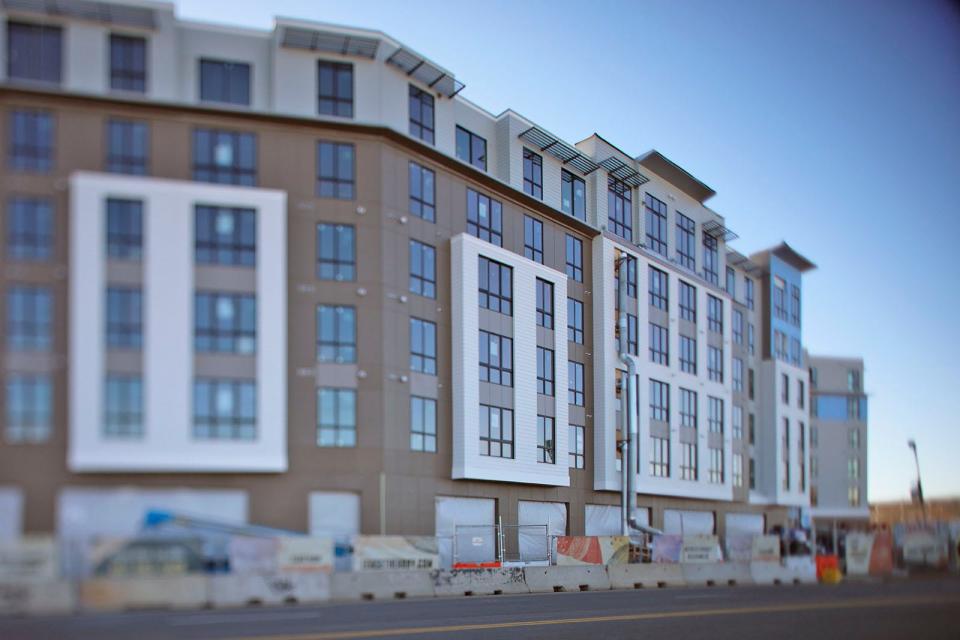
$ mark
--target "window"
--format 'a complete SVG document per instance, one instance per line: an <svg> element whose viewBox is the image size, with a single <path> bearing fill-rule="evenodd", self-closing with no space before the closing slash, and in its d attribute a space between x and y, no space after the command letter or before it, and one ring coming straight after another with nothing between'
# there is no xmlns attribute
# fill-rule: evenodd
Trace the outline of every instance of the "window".
<svg viewBox="0 0 960 640"><path fill-rule="evenodd" d="M50 351L52 344L53 324L53 298L50 288L41 286L14 285L7 291L7 320L6 327L8 348L12 351Z"/></svg>
<svg viewBox="0 0 960 640"><path fill-rule="evenodd" d="M755 328L753 323L748 323L747 327L748 331L748 350L751 355L755 355Z"/></svg>
<svg viewBox="0 0 960 640"><path fill-rule="evenodd" d="M523 153L523 188L526 193L538 199L543 199L542 157L540 155L528 149L524 148Z"/></svg>
<svg viewBox="0 0 960 640"><path fill-rule="evenodd" d="M858 458L848 458L848 478L855 481L859 480L860 474L860 467Z"/></svg>
<svg viewBox="0 0 960 640"><path fill-rule="evenodd" d="M608 220L610 231L619 236L632 241L632 188L625 183L612 177L608 177Z"/></svg>
<svg viewBox="0 0 960 640"><path fill-rule="evenodd" d="M193 136L193 179L199 181L248 186L255 186L257 174L256 163L256 138L253 134L210 129L195 129Z"/></svg>
<svg viewBox="0 0 960 640"><path fill-rule="evenodd" d="M148 125L142 122L112 119L107 122L107 145L106 168L107 172L135 175L146 175L148 171Z"/></svg>
<svg viewBox="0 0 960 640"><path fill-rule="evenodd" d="M246 354L253 354L256 349L256 299L253 294L205 293L196 293L195 300L195 351L200 352L212 352Z"/></svg>
<svg viewBox="0 0 960 640"><path fill-rule="evenodd" d="M756 417L754 413L750 413L748 416L748 443L752 445L756 444Z"/></svg>
<svg viewBox="0 0 960 640"><path fill-rule="evenodd" d="M411 346L410 363L411 370L431 375L437 375L437 356L436 323L416 318L410 318L410 342Z"/></svg>
<svg viewBox="0 0 960 640"><path fill-rule="evenodd" d="M52 383L49 375L8 374L6 378L6 440L11 443L20 442L41 442L49 439L52 431Z"/></svg>
<svg viewBox="0 0 960 640"><path fill-rule="evenodd" d="M848 489L848 501L849 505L853 507L860 506L860 494L858 486L850 486Z"/></svg>
<svg viewBox="0 0 960 640"><path fill-rule="evenodd" d="M798 466L799 472L799 490L803 493L806 489L806 460L805 427L804 423L800 421L799 426Z"/></svg>
<svg viewBox="0 0 960 640"><path fill-rule="evenodd" d="M724 399L718 398L712 396L708 396L708 430L712 433L724 434Z"/></svg>
<svg viewBox="0 0 960 640"><path fill-rule="evenodd" d="M554 284L538 278L536 280L536 315L537 325L552 330L554 327Z"/></svg>
<svg viewBox="0 0 960 640"><path fill-rule="evenodd" d="M732 371L733 391L742 392L744 387L743 374L743 361L739 358L733 358L732 363Z"/></svg>
<svg viewBox="0 0 960 640"><path fill-rule="evenodd" d="M484 257L479 256L479 306L505 315L512 315L512 268Z"/></svg>
<svg viewBox="0 0 960 640"><path fill-rule="evenodd" d="M410 161L409 166L409 212L414 215L430 222L435 222L435 172L416 163Z"/></svg>
<svg viewBox="0 0 960 640"><path fill-rule="evenodd" d="M554 351L541 347L537 347L537 393L545 395L554 396Z"/></svg>
<svg viewBox="0 0 960 640"><path fill-rule="evenodd" d="M573 280L579 282L583 282L583 250L582 241L569 235L566 235L566 275Z"/></svg>
<svg viewBox="0 0 960 640"><path fill-rule="evenodd" d="M790 444L790 426L788 418L783 418L783 427L781 449L782 481L782 488L789 491L790 485L790 466L789 462Z"/></svg>
<svg viewBox="0 0 960 640"><path fill-rule="evenodd" d="M437 452L436 400L411 395L411 433L410 446L412 451Z"/></svg>
<svg viewBox="0 0 960 640"><path fill-rule="evenodd" d="M790 400L789 395L790 383L789 378L787 374L781 374L781 399L784 404L789 404Z"/></svg>
<svg viewBox="0 0 960 640"><path fill-rule="evenodd" d="M818 430L817 426L811 426L810 434L811 448L816 448L818 445Z"/></svg>
<svg viewBox="0 0 960 640"><path fill-rule="evenodd" d="M736 300L736 274L733 268L727 265L726 270L726 291L730 295L732 299Z"/></svg>
<svg viewBox="0 0 960 640"><path fill-rule="evenodd" d="M860 372L856 370L849 370L847 376L847 383L848 391L855 392L860 392Z"/></svg>
<svg viewBox="0 0 960 640"><path fill-rule="evenodd" d="M697 308L696 297L696 288L693 286L681 280L679 282L679 303L681 319L687 320L696 324L696 312Z"/></svg>
<svg viewBox="0 0 960 640"><path fill-rule="evenodd" d="M647 247L651 250L664 256L667 256L667 208L666 204L649 194L645 194L644 204L645 208L646 240Z"/></svg>
<svg viewBox="0 0 960 640"><path fill-rule="evenodd" d="M752 456L749 460L749 487L752 491L756 489L756 461Z"/></svg>
<svg viewBox="0 0 960 640"><path fill-rule="evenodd" d="M6 233L6 255L9 260L32 261L46 261L51 258L53 250L53 212L51 200L44 198L13 197L9 200L7 206Z"/></svg>
<svg viewBox="0 0 960 640"><path fill-rule="evenodd" d="M754 309L754 284L753 280L749 278L745 278L745 295L746 305L750 310Z"/></svg>
<svg viewBox="0 0 960 640"><path fill-rule="evenodd" d="M207 440L217 439L240 440L252 440L256 438L256 386L254 381L198 378L194 382L193 434L196 439Z"/></svg>
<svg viewBox="0 0 960 640"><path fill-rule="evenodd" d="M810 475L811 479L816 479L818 476L818 460L815 456L811 455L809 462L810 471Z"/></svg>
<svg viewBox="0 0 960 640"><path fill-rule="evenodd" d="M409 243L410 253L410 263L409 290L413 293L430 298L436 298L436 251L434 247L411 239Z"/></svg>
<svg viewBox="0 0 960 640"><path fill-rule="evenodd" d="M356 279L356 249L355 230L354 226L325 223L319 223L317 227L317 277L321 280L351 281Z"/></svg>
<svg viewBox="0 0 960 640"><path fill-rule="evenodd" d="M724 452L722 448L709 448L710 459L709 474L708 478L710 483L721 484L724 482Z"/></svg>
<svg viewBox="0 0 960 640"><path fill-rule="evenodd" d="M567 298L568 341L574 342L580 344L584 344L584 326L583 303L578 300L571 298Z"/></svg>
<svg viewBox="0 0 960 640"><path fill-rule="evenodd" d="M709 380L723 383L723 353L722 349L708 345L708 376Z"/></svg>
<svg viewBox="0 0 960 640"><path fill-rule="evenodd" d="M734 486L738 487L743 486L743 454L733 454L733 464L732 477Z"/></svg>
<svg viewBox="0 0 960 640"><path fill-rule="evenodd" d="M695 247L696 224L692 219L678 212L677 213L676 235L677 243L677 257L680 264L687 269L696 270ZM648 221L653 214L648 213Z"/></svg>
<svg viewBox="0 0 960 640"><path fill-rule="evenodd" d="M430 144L434 144L434 98L431 94L409 84L409 134Z"/></svg>
<svg viewBox="0 0 960 640"><path fill-rule="evenodd" d="M581 178L577 177L565 170L561 170L561 208L563 212L576 218L582 220L586 220L586 205L585 182Z"/></svg>
<svg viewBox="0 0 960 640"><path fill-rule="evenodd" d="M354 113L353 64L346 63L318 60L318 114L352 118Z"/></svg>
<svg viewBox="0 0 960 640"><path fill-rule="evenodd" d="M256 212L252 209L246 209L197 205L195 212L195 259L198 264L216 264L228 266L254 267L256 260Z"/></svg>
<svg viewBox="0 0 960 640"><path fill-rule="evenodd" d="M680 337L680 367L682 372L688 373L696 375L697 371L697 348L696 339L682 335Z"/></svg>
<svg viewBox="0 0 960 640"><path fill-rule="evenodd" d="M707 234L703 234L704 260L704 278L709 282L718 286L718 265L719 261L718 250L718 242L716 238Z"/></svg>
<svg viewBox="0 0 960 640"><path fill-rule="evenodd" d="M317 392L317 446L322 447L346 448L355 447L357 443L357 393L354 389L320 388Z"/></svg>
<svg viewBox="0 0 960 640"><path fill-rule="evenodd" d="M475 236L498 246L502 246L502 207L501 203L471 189L467 189L467 232Z"/></svg>
<svg viewBox="0 0 960 640"><path fill-rule="evenodd" d="M786 302L785 297L786 293L786 283L782 278L774 276L773 281L773 302L776 318L786 320L787 318Z"/></svg>
<svg viewBox="0 0 960 640"><path fill-rule="evenodd" d="M614 255L615 257L614 269L615 283L615 296L619 291L621 270L625 264L626 273L627 277L626 282L626 296L636 298L637 296L637 259L633 257L624 255L619 249L615 249ZM617 298L615 303L619 310L619 299Z"/></svg>
<svg viewBox="0 0 960 640"><path fill-rule="evenodd" d="M650 419L664 422L669 422L670 407L669 388L668 384L656 380L650 379Z"/></svg>
<svg viewBox="0 0 960 640"><path fill-rule="evenodd" d="M649 293L650 305L661 310L667 311L669 299L668 288L668 274L654 267L649 266Z"/></svg>
<svg viewBox="0 0 960 640"><path fill-rule="evenodd" d="M732 313L732 325L733 323L732 332L735 344L742 345L744 336L743 331L743 315L741 311L735 308Z"/></svg>
<svg viewBox="0 0 960 640"><path fill-rule="evenodd" d="M143 396L142 379L138 376L110 374L106 377L105 386L104 431L105 437L127 438L143 436Z"/></svg>
<svg viewBox="0 0 960 640"><path fill-rule="evenodd" d="M698 477L697 452L697 445L694 443L681 443L681 456L680 471L682 480L689 480L696 481Z"/></svg>
<svg viewBox="0 0 960 640"><path fill-rule="evenodd" d="M627 324L627 352L633 355L638 355L638 320L636 316L632 314L626 314ZM617 332L617 348L620 349L620 336ZM619 332L619 324L615 329Z"/></svg>
<svg viewBox="0 0 960 640"><path fill-rule="evenodd" d="M216 102L246 106L250 104L250 67L248 63L224 61L208 59L200 59L200 100L204 102Z"/></svg>
<svg viewBox="0 0 960 640"><path fill-rule="evenodd" d="M649 325L649 334L650 342L649 353L651 362L664 365L669 367L669 332L667 328L652 322Z"/></svg>
<svg viewBox="0 0 960 640"><path fill-rule="evenodd" d="M106 303L106 337L107 347L113 349L141 349L143 340L142 335L142 292L140 288L117 287L111 287L107 289Z"/></svg>
<svg viewBox="0 0 960 640"><path fill-rule="evenodd" d="M456 157L485 172L487 168L487 144L485 139L469 131L458 125L456 128Z"/></svg>
<svg viewBox="0 0 960 640"><path fill-rule="evenodd" d="M40 172L49 172L53 165L54 125L52 116L48 112L19 110L10 113L10 128L9 167L15 171Z"/></svg>
<svg viewBox="0 0 960 640"><path fill-rule="evenodd" d="M568 361L568 403L577 406L584 406L585 399L584 388L584 366L581 362Z"/></svg>
<svg viewBox="0 0 960 640"><path fill-rule="evenodd" d="M798 408L805 409L806 399L805 384L803 380L798 380L797 393Z"/></svg>
<svg viewBox="0 0 960 640"><path fill-rule="evenodd" d="M318 305L316 309L316 358L319 363L355 363L357 359L357 343L356 310L354 306Z"/></svg>
<svg viewBox="0 0 960 640"><path fill-rule="evenodd" d="M792 324L800 327L800 318L801 314L800 303L800 291L799 287L795 285L791 285L791 308L790 306L791 320Z"/></svg>
<svg viewBox="0 0 960 640"><path fill-rule="evenodd" d="M111 89L146 93L147 62L146 39L141 37L111 34L109 42L110 48L110 77Z"/></svg>
<svg viewBox="0 0 960 640"><path fill-rule="evenodd" d="M750 368L748 371L748 396L750 400L753 400L755 396L755 374L754 369Z"/></svg>
<svg viewBox="0 0 960 640"><path fill-rule="evenodd" d="M317 145L317 173L316 196L323 198L331 198L345 200L350 200L354 198L355 188L355 153L353 144L320 141Z"/></svg>
<svg viewBox="0 0 960 640"><path fill-rule="evenodd" d="M732 410L732 435L735 440L743 440L743 410L741 406L733 405Z"/></svg>
<svg viewBox="0 0 960 640"><path fill-rule="evenodd" d="M480 330L479 335L479 377L480 381L506 386L512 386L512 339L507 337Z"/></svg>
<svg viewBox="0 0 960 640"><path fill-rule="evenodd" d="M860 433L859 429L854 427L848 430L848 440L849 448L853 450L859 450L860 446Z"/></svg>
<svg viewBox="0 0 960 640"><path fill-rule="evenodd" d="M670 454L669 450L670 440L666 438L651 436L650 475L654 477L669 477L669 470Z"/></svg>
<svg viewBox="0 0 960 640"><path fill-rule="evenodd" d="M556 460L555 425L555 418L539 415L537 417L537 448L538 462L550 464L554 464Z"/></svg>
<svg viewBox="0 0 960 640"><path fill-rule="evenodd" d="M513 458L514 439L513 434L513 412L509 409L481 404L480 409L479 423L480 455L507 458Z"/></svg>
<svg viewBox="0 0 960 640"><path fill-rule="evenodd" d="M10 20L7 24L7 76L12 79L57 83L61 82L62 50L62 30L59 26L23 23Z"/></svg>
<svg viewBox="0 0 960 640"><path fill-rule="evenodd" d="M568 445L569 459L569 466L574 469L585 469L584 439L584 427L577 425L569 425Z"/></svg>
<svg viewBox="0 0 960 640"><path fill-rule="evenodd" d="M697 393L688 389L680 388L680 426L697 429L698 418L697 397Z"/></svg>
<svg viewBox="0 0 960 640"><path fill-rule="evenodd" d="M542 222L529 216L524 216L524 256L539 263L543 264L544 259L543 252L543 227Z"/></svg>
<svg viewBox="0 0 960 640"><path fill-rule="evenodd" d="M722 334L723 330L723 304L722 300L712 295L708 295L708 329L713 332Z"/></svg>

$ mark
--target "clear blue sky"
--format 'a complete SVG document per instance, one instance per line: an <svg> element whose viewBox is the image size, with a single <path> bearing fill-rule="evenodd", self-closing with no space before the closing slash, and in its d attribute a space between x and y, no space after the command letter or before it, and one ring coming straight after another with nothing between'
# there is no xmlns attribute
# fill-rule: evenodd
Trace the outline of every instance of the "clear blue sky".
<svg viewBox="0 0 960 640"><path fill-rule="evenodd" d="M463 95L495 114L509 107L572 142L597 132L634 156L655 147L719 192L709 203L742 238L733 245L746 254L785 239L820 266L805 279L804 342L813 353L864 356L870 402L869 499L906 498L915 474L906 439L917 439L927 495L960 495L960 211L954 194L960 187L960 8L949 1L846 0L842 2L728 1L559 2L541 1L434 2L278 0L177 0L180 17L265 28L279 15L380 29L453 71L467 86Z"/></svg>

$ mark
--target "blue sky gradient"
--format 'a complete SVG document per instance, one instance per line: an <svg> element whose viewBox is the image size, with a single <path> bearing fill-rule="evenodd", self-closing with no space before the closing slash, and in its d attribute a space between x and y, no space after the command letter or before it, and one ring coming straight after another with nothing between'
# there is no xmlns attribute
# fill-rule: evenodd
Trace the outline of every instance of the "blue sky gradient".
<svg viewBox="0 0 960 640"><path fill-rule="evenodd" d="M906 498L915 474L907 438L917 439L927 495L960 495L960 340L960 253L958 247L960 212L953 191L960 188L960 6L947 1L846 0L842 2L716 1L565 2L493 0L484 3L284 0L177 0L179 17L267 29L278 15L380 29L453 71L467 86L463 95L493 113L511 108L572 142L597 132L633 156L655 147L719 192L709 203L742 238L732 246L747 254L785 239L819 266L804 279L804 343L815 354L862 355L866 363L865 384L870 397L869 500Z"/></svg>

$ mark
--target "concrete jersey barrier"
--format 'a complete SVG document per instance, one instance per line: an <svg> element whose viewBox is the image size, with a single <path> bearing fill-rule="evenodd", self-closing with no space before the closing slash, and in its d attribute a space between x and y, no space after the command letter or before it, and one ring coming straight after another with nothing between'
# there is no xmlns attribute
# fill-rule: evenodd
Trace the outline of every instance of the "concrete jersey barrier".
<svg viewBox="0 0 960 640"><path fill-rule="evenodd" d="M438 596L489 595L531 593L524 576L524 570L519 567L507 568L476 569L456 570L441 570L433 572L434 588L434 595Z"/></svg>
<svg viewBox="0 0 960 640"><path fill-rule="evenodd" d="M559 591L584 591L607 590L611 589L610 579L607 573L607 567L600 565L588 566L528 566L523 568L524 578L527 586L532 593L543 593Z"/></svg>
<svg viewBox="0 0 960 640"><path fill-rule="evenodd" d="M435 595L432 571L420 570L411 571L390 571L335 573L331 574L331 600L388 599L399 599L411 597L431 597Z"/></svg>
<svg viewBox="0 0 960 640"><path fill-rule="evenodd" d="M607 567L612 589L658 588L667 587L684 587L686 583L681 565L664 563L654 563L650 564L636 564Z"/></svg>
<svg viewBox="0 0 960 640"><path fill-rule="evenodd" d="M205 575L186 575L182 576L143 578L99 578L87 580L80 583L80 609L90 611L114 611L163 608L178 609L200 608L207 605L209 577Z"/></svg>
<svg viewBox="0 0 960 640"><path fill-rule="evenodd" d="M278 572L267 574L236 574L216 575L209 578L208 602L215 607L235 607L251 605L308 604L328 601L331 595L330 574L321 572L287 573Z"/></svg>

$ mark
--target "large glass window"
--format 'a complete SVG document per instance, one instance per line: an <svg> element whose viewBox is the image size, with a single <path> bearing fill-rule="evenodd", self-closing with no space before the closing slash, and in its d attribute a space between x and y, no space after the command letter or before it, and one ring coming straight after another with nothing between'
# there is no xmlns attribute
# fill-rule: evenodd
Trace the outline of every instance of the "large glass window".
<svg viewBox="0 0 960 640"><path fill-rule="evenodd" d="M608 176L608 225L611 232L632 242L632 189L628 184Z"/></svg>
<svg viewBox="0 0 960 640"><path fill-rule="evenodd" d="M530 216L524 216L524 256L542 264L544 260L543 249L543 226L542 222Z"/></svg>
<svg viewBox="0 0 960 640"><path fill-rule="evenodd" d="M551 330L554 328L554 307L553 284L537 277L536 282L536 317L538 325Z"/></svg>
<svg viewBox="0 0 960 640"><path fill-rule="evenodd" d="M582 220L586 220L586 193L585 182L580 178L565 170L561 170L561 208L563 212L576 218Z"/></svg>
<svg viewBox="0 0 960 640"><path fill-rule="evenodd" d="M686 480L691 480L696 481L698 477L697 450L697 445L693 443L681 443L682 451L681 461L680 465L681 479Z"/></svg>
<svg viewBox="0 0 960 640"><path fill-rule="evenodd" d="M54 137L54 127L53 118L49 112L33 110L18 110L10 113L9 147L9 166L14 171L37 172L49 172L53 165Z"/></svg>
<svg viewBox="0 0 960 640"><path fill-rule="evenodd" d="M569 425L568 439L569 467L575 469L581 469L585 468L584 433L584 427L577 425Z"/></svg>
<svg viewBox="0 0 960 640"><path fill-rule="evenodd" d="M723 484L724 480L724 450L720 448L714 448L712 446L709 450L710 457L709 476L709 482L716 484Z"/></svg>
<svg viewBox="0 0 960 640"><path fill-rule="evenodd" d="M706 233L703 236L704 258L704 279L717 286L719 282L719 265L718 242L716 238Z"/></svg>
<svg viewBox="0 0 960 640"><path fill-rule="evenodd" d="M797 326L800 326L801 309L800 308L800 291L799 287L795 285L791 285L791 304L790 309L791 323Z"/></svg>
<svg viewBox="0 0 960 640"><path fill-rule="evenodd" d="M409 166L409 212L414 215L430 222L435 222L435 172L416 163L410 161Z"/></svg>
<svg viewBox="0 0 960 640"><path fill-rule="evenodd" d="M695 375L697 372L697 348L696 339L684 335L680 335L680 365L681 371Z"/></svg>
<svg viewBox="0 0 960 640"><path fill-rule="evenodd" d="M651 379L650 382L650 399L649 403L650 409L650 419L663 422L669 422L670 408L669 385L666 383Z"/></svg>
<svg viewBox="0 0 960 640"><path fill-rule="evenodd" d="M409 243L410 255L410 262L409 291L430 298L436 298L436 251L434 247L411 239Z"/></svg>
<svg viewBox="0 0 960 640"><path fill-rule="evenodd" d="M53 250L53 209L51 201L47 198L13 197L7 202L6 237L6 256L9 260L28 261L46 261L51 258Z"/></svg>
<svg viewBox="0 0 960 640"><path fill-rule="evenodd" d="M708 344L708 378L712 381L723 383L723 353L722 349Z"/></svg>
<svg viewBox="0 0 960 640"><path fill-rule="evenodd" d="M355 228L351 225L342 225L326 223L319 223L317 227L317 277L321 280L351 281L356 279L356 249Z"/></svg>
<svg viewBox="0 0 960 640"><path fill-rule="evenodd" d="M537 347L537 390L538 394L553 396L555 384L554 383L554 351L541 347Z"/></svg>
<svg viewBox="0 0 960 640"><path fill-rule="evenodd" d="M697 392L688 389L680 388L680 426L697 429L698 423Z"/></svg>
<svg viewBox="0 0 960 640"><path fill-rule="evenodd" d="M355 168L354 145L347 143L337 143L325 141L319 141L317 147L317 173L316 195L322 198L331 198L349 200L354 198L355 188Z"/></svg>
<svg viewBox="0 0 960 640"><path fill-rule="evenodd" d="M7 346L10 351L48 351L52 348L53 332L53 296L49 287L41 286L14 285L7 292L6 316Z"/></svg>
<svg viewBox="0 0 960 640"><path fill-rule="evenodd" d="M354 114L353 64L347 63L318 60L318 114L351 118Z"/></svg>
<svg viewBox="0 0 960 640"><path fill-rule="evenodd" d="M437 331L435 323L417 318L410 318L410 370L436 376L437 370L437 341L436 337Z"/></svg>
<svg viewBox="0 0 960 640"><path fill-rule="evenodd" d="M667 255L667 205L650 194L645 194L644 202L645 208L646 242L648 248L653 251L665 256Z"/></svg>
<svg viewBox="0 0 960 640"><path fill-rule="evenodd" d="M256 438L256 384L253 380L217 379L199 378L194 381L193 434L196 439L205 440L213 439L242 440L252 440Z"/></svg>
<svg viewBox="0 0 960 640"><path fill-rule="evenodd" d="M677 258L682 266L691 270L696 270L695 247L696 224L692 219L678 212L677 213L677 250Z"/></svg>
<svg viewBox="0 0 960 640"><path fill-rule="evenodd" d="M574 342L580 344L584 344L584 314L583 303L578 300L572 298L568 298L567 309L568 335L568 341Z"/></svg>
<svg viewBox="0 0 960 640"><path fill-rule="evenodd" d="M409 84L409 134L430 144L434 144L434 98L431 94Z"/></svg>
<svg viewBox="0 0 960 640"><path fill-rule="evenodd" d="M7 22L7 74L10 79L60 83L62 62L62 30L59 26L24 23L11 20Z"/></svg>
<svg viewBox="0 0 960 640"><path fill-rule="evenodd" d="M254 267L256 262L256 212L252 209L235 208L198 205L195 212L195 256L197 264L217 264L227 266Z"/></svg>
<svg viewBox="0 0 960 640"><path fill-rule="evenodd" d="M526 193L536 198L543 199L543 180L542 157L538 154L528 149L524 148L523 153L523 188Z"/></svg>
<svg viewBox="0 0 960 640"><path fill-rule="evenodd" d="M670 473L670 442L669 438L664 438L651 435L650 475L654 477L669 477Z"/></svg>
<svg viewBox="0 0 960 640"><path fill-rule="evenodd" d="M747 307L752 310L754 307L754 284L753 280L749 278L745 278L745 299Z"/></svg>
<svg viewBox="0 0 960 640"><path fill-rule="evenodd" d="M728 266L726 268L726 290L733 300L737 299L736 298L736 272L732 267Z"/></svg>
<svg viewBox="0 0 960 640"><path fill-rule="evenodd" d="M681 319L687 320L696 324L697 303L695 287L681 280L679 282L679 306Z"/></svg>
<svg viewBox="0 0 960 640"><path fill-rule="evenodd" d="M142 321L143 309L142 292L140 288L111 286L107 289L106 322L106 337L107 347L113 349L141 349L143 341Z"/></svg>
<svg viewBox="0 0 960 640"><path fill-rule="evenodd" d="M33 442L42 442L49 439L52 431L52 382L49 375L8 374L6 378L6 424L5 437L9 443Z"/></svg>
<svg viewBox="0 0 960 640"><path fill-rule="evenodd" d="M649 270L649 297L650 305L656 308L666 311L668 310L669 297L668 288L668 274L650 265Z"/></svg>
<svg viewBox="0 0 960 640"><path fill-rule="evenodd" d="M650 342L649 351L650 361L662 365L669 366L669 329L652 322L649 325L649 336Z"/></svg>
<svg viewBox="0 0 960 640"><path fill-rule="evenodd" d="M220 130L197 128L193 134L193 179L199 181L246 186L255 186L257 178L256 147L256 139L254 134Z"/></svg>
<svg viewBox="0 0 960 640"><path fill-rule="evenodd" d="M626 256L618 249L614 249L614 270L615 288L614 293L617 296L620 288L620 279L621 269L625 269L627 277L626 286L626 293L628 297L637 298L637 259L631 256ZM615 304L619 305L619 298L617 297ZM621 260L626 257L625 261Z"/></svg>
<svg viewBox="0 0 960 640"><path fill-rule="evenodd" d="M566 237L566 275L573 280L579 282L583 282L583 250L582 241L568 234Z"/></svg>
<svg viewBox="0 0 960 640"><path fill-rule="evenodd" d="M708 329L713 332L722 334L723 330L723 304L722 300L712 295L708 295Z"/></svg>
<svg viewBox="0 0 960 640"><path fill-rule="evenodd" d="M460 126L456 126L456 157L481 170L486 171L487 165L487 146L486 139L471 132Z"/></svg>
<svg viewBox="0 0 960 640"><path fill-rule="evenodd" d="M436 400L411 395L411 433L410 446L412 451L437 452Z"/></svg>
<svg viewBox="0 0 960 640"><path fill-rule="evenodd" d="M135 175L146 175L148 171L148 150L149 140L148 127L146 122L112 119L107 122L107 152L105 165L108 172Z"/></svg>
<svg viewBox="0 0 960 640"><path fill-rule="evenodd" d="M200 59L200 100L206 102L216 102L246 106L250 104L250 65L246 63L208 59Z"/></svg>
<svg viewBox="0 0 960 640"><path fill-rule="evenodd" d="M140 260L142 255L143 233L142 201L133 200L107 199L107 257L112 260Z"/></svg>
<svg viewBox="0 0 960 640"><path fill-rule="evenodd" d="M202 352L253 354L256 350L256 297L252 294L239 294L216 292L198 292L195 297L195 351Z"/></svg>
<svg viewBox="0 0 960 640"><path fill-rule="evenodd" d="M509 409L481 404L479 419L479 455L507 458L514 458L514 444L513 411Z"/></svg>
<svg viewBox="0 0 960 640"><path fill-rule="evenodd" d="M743 454L735 454L733 457L733 461L732 480L734 485L739 487L743 485Z"/></svg>
<svg viewBox="0 0 960 640"><path fill-rule="evenodd" d="M344 448L355 447L357 443L357 393L354 389L320 388L317 392L317 443L319 447L335 447Z"/></svg>
<svg viewBox="0 0 960 640"><path fill-rule="evenodd" d="M584 406L585 399L584 382L584 366L581 362L568 361L568 403L577 406Z"/></svg>
<svg viewBox="0 0 960 640"><path fill-rule="evenodd" d="M467 189L467 232L475 236L498 246L502 246L502 207L501 203L471 189Z"/></svg>
<svg viewBox="0 0 960 640"><path fill-rule="evenodd" d="M779 319L786 320L788 316L786 306L786 282L780 277L774 276L773 281L773 302L775 317Z"/></svg>
<svg viewBox="0 0 960 640"><path fill-rule="evenodd" d="M111 34L109 42L110 48L110 81L112 89L144 93L146 91L147 65L146 38L141 37L115 34Z"/></svg>
<svg viewBox="0 0 960 640"><path fill-rule="evenodd" d="M556 460L556 445L555 422L553 417L538 415L537 420L538 438L537 445L538 463L554 464Z"/></svg>
<svg viewBox="0 0 960 640"><path fill-rule="evenodd" d="M356 310L354 306L332 305L318 305L316 311L316 358L319 363L355 363L357 359L357 337Z"/></svg>
<svg viewBox="0 0 960 640"><path fill-rule="evenodd" d="M143 390L142 379L138 376L110 374L105 379L104 436L111 438L136 438L143 435Z"/></svg>
<svg viewBox="0 0 960 640"><path fill-rule="evenodd" d="M479 260L479 306L506 315L512 315L512 268L480 255Z"/></svg>
<svg viewBox="0 0 960 640"><path fill-rule="evenodd" d="M744 341L743 322L743 313L738 309L734 309L732 312L732 333L734 341L737 345L742 345Z"/></svg>
<svg viewBox="0 0 960 640"><path fill-rule="evenodd" d="M743 361L739 358L732 358L732 375L733 391L742 392L744 387L743 372Z"/></svg>
<svg viewBox="0 0 960 640"><path fill-rule="evenodd" d="M511 387L513 382L512 349L512 339L507 337L480 330L479 335L479 377L480 381Z"/></svg>

